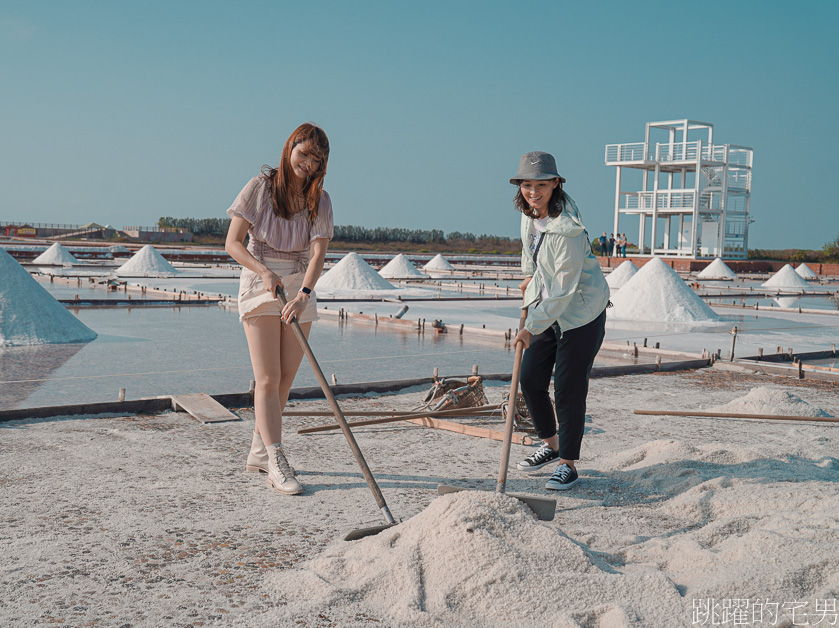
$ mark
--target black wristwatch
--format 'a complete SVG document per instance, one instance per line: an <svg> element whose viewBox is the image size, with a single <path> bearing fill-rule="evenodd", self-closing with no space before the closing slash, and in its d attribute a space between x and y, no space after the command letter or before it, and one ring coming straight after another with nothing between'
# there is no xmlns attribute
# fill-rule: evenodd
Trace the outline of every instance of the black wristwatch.
<svg viewBox="0 0 839 628"><path fill-rule="evenodd" d="M301 292L307 295L310 295L312 291L310 288L304 286L299 289L299 292Z"/></svg>

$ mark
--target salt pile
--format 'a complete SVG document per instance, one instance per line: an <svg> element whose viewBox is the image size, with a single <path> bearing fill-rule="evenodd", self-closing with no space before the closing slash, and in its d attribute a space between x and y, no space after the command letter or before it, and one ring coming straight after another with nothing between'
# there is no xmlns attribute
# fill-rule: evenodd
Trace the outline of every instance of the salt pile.
<svg viewBox="0 0 839 628"><path fill-rule="evenodd" d="M655 617L681 615L680 596L676 586L655 567L635 566L624 573L590 554L556 528L540 523L523 504L511 496L479 491L464 491L437 498L422 512L393 528L352 543L339 541L327 547L323 554L296 569L277 572L267 583L289 602L259 618L263 625L293 625L295 618L320 614L341 626L365 614L383 618L388 626L471 626L529 625L580 626L572 618L598 607L604 625L650 625Z"/></svg>
<svg viewBox="0 0 839 628"><path fill-rule="evenodd" d="M759 387L751 389L747 395L733 400L726 404L712 409L716 412L729 413L762 414L811 417L831 417L831 415L820 408L811 405L794 394L786 391L767 387Z"/></svg>
<svg viewBox="0 0 839 628"><path fill-rule="evenodd" d="M647 262L611 299L614 307L606 310L610 318L630 320L672 322L712 322L719 321L720 317L690 289L674 270L658 257Z"/></svg>
<svg viewBox="0 0 839 628"><path fill-rule="evenodd" d="M606 281L612 290L618 290L630 280L638 271L638 267L630 260L626 260L614 270L606 276Z"/></svg>
<svg viewBox="0 0 839 628"><path fill-rule="evenodd" d="M422 267L426 271L450 271L455 269L442 254L438 254Z"/></svg>
<svg viewBox="0 0 839 628"><path fill-rule="evenodd" d="M811 270L806 264L802 263L795 270L797 274L806 280L811 280L818 279L818 275Z"/></svg>
<svg viewBox="0 0 839 628"><path fill-rule="evenodd" d="M116 274L124 276L156 276L176 274L178 271L161 256L152 245L147 245L142 248L124 264L116 270Z"/></svg>
<svg viewBox="0 0 839 628"><path fill-rule="evenodd" d="M737 275L718 257L701 271L697 275L698 278L707 279L728 279L737 280Z"/></svg>
<svg viewBox="0 0 839 628"><path fill-rule="evenodd" d="M77 319L20 266L5 250L0 249L0 332L0 346L13 346L89 342L96 338L97 334Z"/></svg>
<svg viewBox="0 0 839 628"><path fill-rule="evenodd" d="M791 265L787 264L761 285L764 287L785 288L808 288L807 282L795 271Z"/></svg>
<svg viewBox="0 0 839 628"><path fill-rule="evenodd" d="M78 260L66 249L60 243L56 242L33 260L32 264L47 264L52 265L77 264Z"/></svg>
<svg viewBox="0 0 839 628"><path fill-rule="evenodd" d="M110 252L113 253L126 253L130 252L128 248L122 245L113 245L108 247Z"/></svg>
<svg viewBox="0 0 839 628"><path fill-rule="evenodd" d="M330 270L317 281L316 288L335 290L395 290L394 286L385 279L378 273L357 253L351 252L346 255Z"/></svg>
<svg viewBox="0 0 839 628"><path fill-rule="evenodd" d="M389 278L410 278L425 277L404 254L398 254L383 267L379 272L382 277Z"/></svg>

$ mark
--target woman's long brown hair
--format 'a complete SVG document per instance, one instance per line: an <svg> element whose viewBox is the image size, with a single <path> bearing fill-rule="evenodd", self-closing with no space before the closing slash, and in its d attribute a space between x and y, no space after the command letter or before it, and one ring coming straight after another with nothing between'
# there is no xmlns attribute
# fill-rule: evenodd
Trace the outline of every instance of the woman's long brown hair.
<svg viewBox="0 0 839 628"><path fill-rule="evenodd" d="M305 199L305 204L309 211L309 222L312 223L316 220L323 188L323 182L326 172L329 153L329 141L323 129L314 123L307 122L295 129L284 144L279 166L275 168L263 166L262 173L271 183L270 193L274 214L287 220L293 215L295 207L294 201L295 193L292 183L294 176L290 162L291 153L296 145L309 141L313 152L320 160L319 168L307 178L301 191Z"/></svg>

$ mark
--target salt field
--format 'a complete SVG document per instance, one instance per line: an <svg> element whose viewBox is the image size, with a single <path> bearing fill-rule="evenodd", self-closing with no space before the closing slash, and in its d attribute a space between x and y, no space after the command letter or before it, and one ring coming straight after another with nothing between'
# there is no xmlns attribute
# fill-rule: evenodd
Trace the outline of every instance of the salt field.
<svg viewBox="0 0 839 628"><path fill-rule="evenodd" d="M197 391L219 393L246 391L252 376L243 332L234 310L212 305L183 307L73 308L76 318L100 336L93 342L76 348L5 350L2 382L8 392L0 406L7 408L114 400L119 389L126 387L128 398ZM511 348L501 337L456 334L459 325L496 332L516 330L520 310L515 295L519 279L499 280L480 276L467 280L420 283L395 281L389 289L369 289L385 280L358 257L348 256L349 270L337 264L336 285L360 285L356 289L317 287L323 309L392 318L407 304L406 320L427 322L425 331L396 331L360 321L344 321L325 313L314 326L311 341L325 371L345 383L428 376L436 366L444 374L466 374L476 363L484 374L510 372ZM793 348L797 352L826 350L839 336L839 315L799 313L795 309L837 311L837 302L829 298L800 296L762 297L740 295L766 291L760 280L702 281L703 291L716 295L703 300L716 305L709 308L665 265L645 265L646 272L632 272L631 261L613 272L629 269L625 284L611 290L616 307L609 309L606 342L627 345L627 354L603 352L596 363L601 366L631 359L629 346L656 345L673 352L728 354L736 325L736 356ZM234 298L238 289L238 272L231 266L192 268L178 264L174 276L127 278L129 285ZM140 298L137 290L105 290L87 278L52 281L40 274L37 281L54 297L65 301ZM306 365L299 372L294 386L312 386L317 383ZM633 312L621 315L621 299L650 313L639 319ZM142 273L161 267L158 259L147 250L145 264L137 268ZM675 316L676 311L691 312L702 312L702 320ZM430 322L439 320L450 333L435 333ZM40 267L40 271L61 276L69 269ZM830 283L806 291L831 291ZM164 298L150 292L143 299Z"/></svg>

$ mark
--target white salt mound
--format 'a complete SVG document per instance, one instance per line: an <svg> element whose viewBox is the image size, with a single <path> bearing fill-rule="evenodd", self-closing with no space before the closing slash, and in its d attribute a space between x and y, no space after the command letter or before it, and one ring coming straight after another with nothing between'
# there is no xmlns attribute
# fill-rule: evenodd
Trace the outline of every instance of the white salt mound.
<svg viewBox="0 0 839 628"><path fill-rule="evenodd" d="M607 309L608 317L617 319L666 322L712 322L720 320L719 316L700 298L693 292L672 268L659 258L654 258L648 262L610 299L615 307Z"/></svg>
<svg viewBox="0 0 839 628"><path fill-rule="evenodd" d="M797 274L806 280L810 280L817 279L819 276L806 265L807 264L801 263L795 270Z"/></svg>
<svg viewBox="0 0 839 628"><path fill-rule="evenodd" d="M4 249L0 249L0 329L0 346L15 346L87 342L96 339L97 334L76 318L35 280Z"/></svg>
<svg viewBox="0 0 839 628"><path fill-rule="evenodd" d="M178 272L173 266L166 261L154 247L150 245L145 245L124 264L116 270L116 274L128 276L161 276L175 274Z"/></svg>
<svg viewBox="0 0 839 628"><path fill-rule="evenodd" d="M761 285L764 287L785 288L808 288L807 282L795 271L791 265L787 264Z"/></svg>
<svg viewBox="0 0 839 628"><path fill-rule="evenodd" d="M113 245L108 247L110 252L113 253L125 253L130 252L128 248L122 245Z"/></svg>
<svg viewBox="0 0 839 628"><path fill-rule="evenodd" d="M77 264L78 260L66 249L60 243L56 242L46 250L33 260L33 264L48 264L52 265Z"/></svg>
<svg viewBox="0 0 839 628"><path fill-rule="evenodd" d="M697 275L698 278L707 279L737 279L737 275L723 262L721 258L716 258L700 272Z"/></svg>
<svg viewBox="0 0 839 628"><path fill-rule="evenodd" d="M637 266L630 260L626 260L614 270L609 273L606 277L606 281L612 290L618 290L630 280L638 271Z"/></svg>
<svg viewBox="0 0 839 628"><path fill-rule="evenodd" d="M383 267L379 272L382 277L389 278L408 278L425 277L404 254L398 254Z"/></svg>
<svg viewBox="0 0 839 628"><path fill-rule="evenodd" d="M832 416L820 408L811 405L794 394L783 390L766 387L752 388L749 393L726 404L712 409L714 412L733 413L740 412L748 414L767 414L810 417L830 417Z"/></svg>
<svg viewBox="0 0 839 628"><path fill-rule="evenodd" d="M422 267L427 271L447 271L454 270L454 268L442 254L438 254Z"/></svg>
<svg viewBox="0 0 839 628"><path fill-rule="evenodd" d="M556 528L540 523L521 502L507 495L478 491L466 491L437 498L422 512L395 527L351 543L340 541L327 547L323 554L296 569L277 572L267 583L289 602L260 618L264 625L293 625L295 618L323 614L340 626L364 613L384 620L387 626L515 626L527 625L580 626L571 617L598 608L618 621L613 625L625 625L628 617L646 626L661 613L679 613L680 596L674 584L658 569L642 567L624 573L594 558Z"/></svg>
<svg viewBox="0 0 839 628"><path fill-rule="evenodd" d="M335 290L394 290L394 286L373 269L362 257L355 252L351 252L346 255L331 269L318 280L316 286L317 288Z"/></svg>

